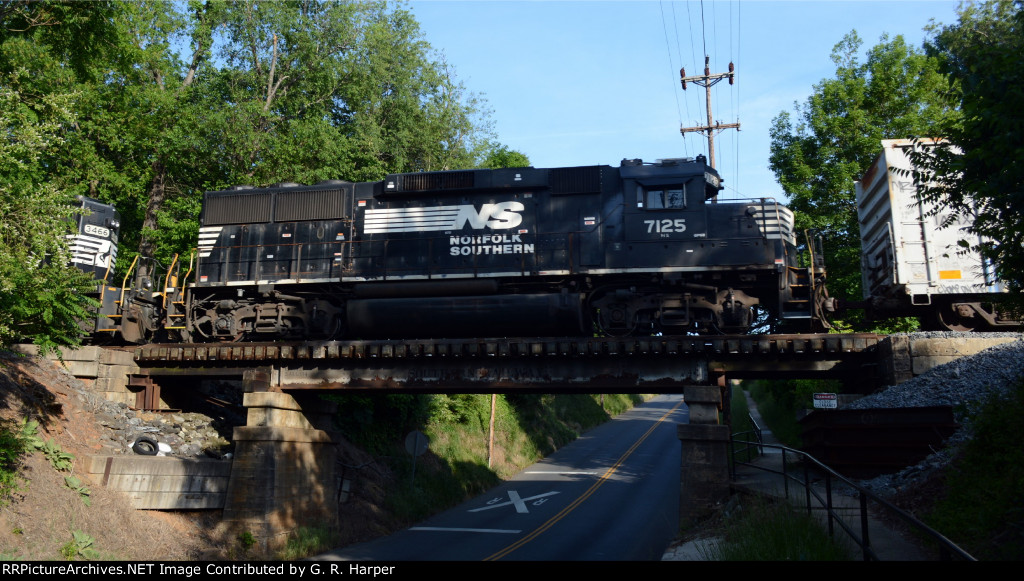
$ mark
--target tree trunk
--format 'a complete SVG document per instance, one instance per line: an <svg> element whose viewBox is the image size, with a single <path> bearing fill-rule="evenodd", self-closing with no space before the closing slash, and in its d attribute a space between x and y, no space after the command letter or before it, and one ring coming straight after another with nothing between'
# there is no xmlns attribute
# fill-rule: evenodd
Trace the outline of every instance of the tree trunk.
<svg viewBox="0 0 1024 581"><path fill-rule="evenodd" d="M152 233L156 231L158 226L157 216L166 197L166 186L167 170L165 165L160 159L153 163L153 177L151 181L138 251L141 258L152 258L155 250L155 244L152 238Z"/></svg>

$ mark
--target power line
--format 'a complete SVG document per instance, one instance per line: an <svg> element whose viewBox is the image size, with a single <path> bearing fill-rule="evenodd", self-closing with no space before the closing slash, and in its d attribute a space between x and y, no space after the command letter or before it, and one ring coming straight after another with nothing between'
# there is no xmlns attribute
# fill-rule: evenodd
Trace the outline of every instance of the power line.
<svg viewBox="0 0 1024 581"><path fill-rule="evenodd" d="M674 67L672 60L671 49L662 2L659 1L659 8L663 26L663 32L665 40L667 53L670 67ZM681 126L682 123L682 112L681 112L679 96L678 92L673 88L672 92L676 102L677 114ZM688 157L688 151L686 145L686 140L684 138L683 146L684 152Z"/></svg>

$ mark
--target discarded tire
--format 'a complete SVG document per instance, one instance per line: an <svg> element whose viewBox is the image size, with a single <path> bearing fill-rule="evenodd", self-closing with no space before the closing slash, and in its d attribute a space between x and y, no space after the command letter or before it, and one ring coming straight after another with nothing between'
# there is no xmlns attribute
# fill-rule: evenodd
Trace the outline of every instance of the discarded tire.
<svg viewBox="0 0 1024 581"><path fill-rule="evenodd" d="M157 454L158 450L158 444L154 439L146 437L141 437L132 445L132 450L137 454L142 455L153 456Z"/></svg>

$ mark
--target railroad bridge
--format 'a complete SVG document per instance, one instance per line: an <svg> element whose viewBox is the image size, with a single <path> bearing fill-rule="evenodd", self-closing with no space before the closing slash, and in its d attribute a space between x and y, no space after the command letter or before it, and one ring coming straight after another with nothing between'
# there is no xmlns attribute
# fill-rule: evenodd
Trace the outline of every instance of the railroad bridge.
<svg viewBox="0 0 1024 581"><path fill-rule="evenodd" d="M317 395L334 389L370 392L409 391L432 393L510 393L521 391L548 393L682 393L690 411L690 424L678 426L683 479L680 485L682 519L695 518L728 490L727 455L731 417L726 379L759 378L837 378L845 380L847 392L871 393L877 386L901 382L937 364L1008 339L952 346L947 341L916 343L907 336L883 336L871 334L822 334L818 335L692 336L625 338L526 338L211 344L153 344L119 352L105 351L82 357L90 361L70 363L74 374L76 363L94 373L96 388L139 409L157 410L164 407L161 389L208 379L240 380L247 414L246 426L234 428L235 457L226 473L223 462L216 464L217 477L207 477L202 461L185 465L173 484L164 484L155 474L168 469L140 461L172 458L111 457L94 459L92 471L105 484L118 483L140 502L159 496L158 505L136 505L140 508L224 508L223 521L228 530L251 531L268 547L280 546L295 527L334 515L345 486L335 473L331 405Z"/></svg>

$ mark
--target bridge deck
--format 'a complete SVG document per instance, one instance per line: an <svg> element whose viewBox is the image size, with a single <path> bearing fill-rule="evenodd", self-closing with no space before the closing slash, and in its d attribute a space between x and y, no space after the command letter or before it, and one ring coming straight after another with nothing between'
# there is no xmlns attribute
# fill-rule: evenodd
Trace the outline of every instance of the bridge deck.
<svg viewBox="0 0 1024 581"><path fill-rule="evenodd" d="M153 344L135 348L134 357L138 365L148 366L158 362L173 362L186 366L192 363L229 362L282 362L348 359L400 359L436 357L469 358L553 356L614 357L637 355L682 356L714 359L748 355L776 357L781 355L812 359L845 353L861 353L874 350L882 336L873 334L805 334L801 335L688 336L610 338L512 338L348 341L306 342L195 344Z"/></svg>
<svg viewBox="0 0 1024 581"><path fill-rule="evenodd" d="M860 369L873 357L880 336L871 334L821 335L693 336L617 338L520 338L318 342L148 345L134 349L134 358L144 376L239 376L258 367L260 385L252 389L315 390L348 389L489 393L517 391L615 393L678 393L685 385L707 385L716 371L731 376L837 377Z"/></svg>

